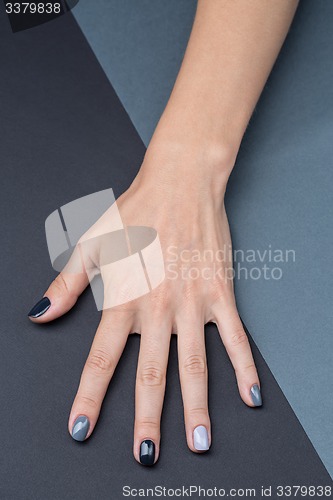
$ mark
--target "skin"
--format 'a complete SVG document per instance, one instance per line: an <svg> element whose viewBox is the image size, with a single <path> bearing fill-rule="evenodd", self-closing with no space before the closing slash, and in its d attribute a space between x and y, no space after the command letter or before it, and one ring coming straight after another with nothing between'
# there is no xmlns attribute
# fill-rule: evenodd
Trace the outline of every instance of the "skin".
<svg viewBox="0 0 333 500"><path fill-rule="evenodd" d="M116 202L125 225L153 226L159 235L167 269L166 278L159 287L140 298L119 306L104 310L85 366L67 424L70 433L77 415L86 415L90 421L89 438L97 421L104 396L129 335L135 332L141 335L135 395L134 456L139 461L140 443L147 438L155 442L157 462L160 448L160 421L164 396L171 333L177 334L180 375L187 443L194 453L193 431L199 424L207 427L210 443L212 439L208 407L207 370L204 335L204 324L215 322L234 368L240 395L245 404L253 406L250 391L253 384L260 384L248 340L237 312L232 279L227 279L231 262L227 259L223 262L212 261L194 264L200 270L204 267L212 270L217 265L222 273L217 277L192 279L179 271L176 280L168 271L168 248L175 245L179 251L197 249L201 254L209 248L215 256L217 251L232 244L224 204L224 194L246 126L285 38L297 7L297 0L199 0L193 28L183 62L168 103L156 129L138 174L130 187ZM70 310L89 283L86 274L76 274L65 268L45 292L51 303L50 310L33 322L42 323L53 320ZM193 264L181 262L185 272Z"/></svg>

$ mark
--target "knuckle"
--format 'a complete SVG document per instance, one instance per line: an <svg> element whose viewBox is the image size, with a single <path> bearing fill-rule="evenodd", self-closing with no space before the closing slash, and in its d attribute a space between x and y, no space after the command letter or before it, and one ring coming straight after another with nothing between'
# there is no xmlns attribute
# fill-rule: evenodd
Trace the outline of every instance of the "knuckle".
<svg viewBox="0 0 333 500"><path fill-rule="evenodd" d="M224 275L220 278L215 278L210 284L210 291L212 303L216 306L219 310L225 308L229 304L234 302L233 289L233 282L232 278L228 277L228 275Z"/></svg>
<svg viewBox="0 0 333 500"><path fill-rule="evenodd" d="M71 293L67 284L61 272L55 279L53 283L54 286L59 293L60 294L65 294L63 293L70 295Z"/></svg>
<svg viewBox="0 0 333 500"><path fill-rule="evenodd" d="M184 362L183 368L185 372L186 373L190 375L205 375L207 371L207 365L206 360L204 356L199 354L194 354L187 357Z"/></svg>
<svg viewBox="0 0 333 500"><path fill-rule="evenodd" d="M139 371L138 376L138 381L141 385L146 386L160 386L164 385L165 379L165 375L161 369L157 364L151 364L143 366Z"/></svg>
<svg viewBox="0 0 333 500"><path fill-rule="evenodd" d="M208 413L208 408L206 407L191 407L193 408L189 408L187 411L190 417L191 416L196 416L200 415L200 416L209 414Z"/></svg>
<svg viewBox="0 0 333 500"><path fill-rule="evenodd" d="M149 429L158 431L160 426L159 422L154 418L152 417L142 417L136 421L136 427L139 429L145 429L149 428Z"/></svg>
<svg viewBox="0 0 333 500"><path fill-rule="evenodd" d="M247 374L248 372L255 371L256 369L254 362L247 365L243 366L242 365L239 369L235 370L241 373Z"/></svg>
<svg viewBox="0 0 333 500"><path fill-rule="evenodd" d="M103 374L111 374L114 368L114 364L110 356L107 352L102 349L97 349L90 354L87 360L86 367L93 372L98 375Z"/></svg>
<svg viewBox="0 0 333 500"><path fill-rule="evenodd" d="M165 318L165 317L167 313L170 308L170 302L167 297L163 296L163 297L158 296L155 300L152 296L153 304L152 315L155 321L159 322L160 321Z"/></svg>
<svg viewBox="0 0 333 500"><path fill-rule="evenodd" d="M97 409L99 405L97 401L92 397L85 395L80 397L80 407L82 404L82 408L89 408L93 410L95 410Z"/></svg>
<svg viewBox="0 0 333 500"><path fill-rule="evenodd" d="M244 371L246 371L256 369L254 362L253 362L249 364L244 367Z"/></svg>
<svg viewBox="0 0 333 500"><path fill-rule="evenodd" d="M230 339L230 344L232 347L236 347L240 345L248 342L248 338L244 330L240 328L239 330L235 331L232 335Z"/></svg>

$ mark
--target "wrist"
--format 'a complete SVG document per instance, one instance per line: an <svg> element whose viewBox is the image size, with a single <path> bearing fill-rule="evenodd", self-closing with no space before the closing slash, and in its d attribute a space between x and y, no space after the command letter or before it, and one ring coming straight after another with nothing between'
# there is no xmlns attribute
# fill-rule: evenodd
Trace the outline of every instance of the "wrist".
<svg viewBox="0 0 333 500"><path fill-rule="evenodd" d="M223 198L227 182L236 160L237 152L234 148L222 143L218 144L203 140L184 139L180 134L176 137L169 137L156 131L148 147L142 164L136 182L154 183L155 187L161 186L165 189L169 187L174 191L181 190L189 190L190 186L195 190L211 191L216 198Z"/></svg>

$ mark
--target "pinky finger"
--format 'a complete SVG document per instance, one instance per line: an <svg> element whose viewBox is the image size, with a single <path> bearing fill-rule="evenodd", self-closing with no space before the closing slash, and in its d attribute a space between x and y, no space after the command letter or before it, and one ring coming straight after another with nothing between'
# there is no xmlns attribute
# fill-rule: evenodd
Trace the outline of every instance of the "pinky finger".
<svg viewBox="0 0 333 500"><path fill-rule="evenodd" d="M245 404L252 407L257 407L262 406L262 399L259 379L248 338L236 308L233 307L227 310L215 310L216 323L223 343L226 349L235 371L240 395Z"/></svg>

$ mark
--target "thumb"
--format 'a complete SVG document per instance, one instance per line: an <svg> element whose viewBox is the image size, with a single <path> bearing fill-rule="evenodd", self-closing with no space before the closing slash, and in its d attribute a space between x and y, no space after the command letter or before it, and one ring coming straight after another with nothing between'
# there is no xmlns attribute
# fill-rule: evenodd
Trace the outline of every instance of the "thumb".
<svg viewBox="0 0 333 500"><path fill-rule="evenodd" d="M51 321L61 316L70 310L74 305L81 294L88 285L89 281L86 273L80 273L76 274L61 272L51 284L45 293L42 299L35 304L28 314L29 317L33 322L40 323Z"/></svg>
<svg viewBox="0 0 333 500"><path fill-rule="evenodd" d="M42 299L37 302L29 312L28 315L33 322L40 323L51 321L61 316L70 310L89 283L89 278L87 273L89 268L89 275L93 276L93 270L97 267L94 263L98 254L99 248L95 239L92 244L83 252L80 242L75 248L70 258L65 266L48 288Z"/></svg>

